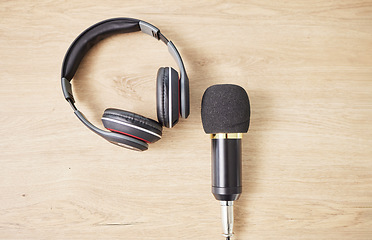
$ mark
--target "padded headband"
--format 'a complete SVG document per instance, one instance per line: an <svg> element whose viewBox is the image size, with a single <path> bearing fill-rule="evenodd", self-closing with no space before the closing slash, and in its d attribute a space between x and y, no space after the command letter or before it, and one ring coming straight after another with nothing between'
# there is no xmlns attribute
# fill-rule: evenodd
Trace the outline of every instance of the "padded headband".
<svg viewBox="0 0 372 240"><path fill-rule="evenodd" d="M62 90L65 98L70 104L75 114L88 128L109 141L120 142L118 139L124 138L116 133L107 132L98 128L89 122L80 111L76 108L72 90L71 80L72 80L83 58L90 49L101 40L113 35L121 33L127 33L141 31L167 44L168 50L178 65L180 72L180 82L181 114L185 119L189 114L189 82L182 59L174 44L163 35L158 28L148 23L141 20L129 18L112 18L95 24L84 31L75 39L69 48L64 58L61 74L61 80Z"/></svg>
<svg viewBox="0 0 372 240"><path fill-rule="evenodd" d="M117 18L115 19L109 19L98 23L90 27L80 34L74 41L71 45L67 52L65 56L63 65L62 70L62 77L70 81L73 77L77 70L79 65L83 58L90 49L101 40L115 34L122 33L127 33L139 31L141 30L139 24L140 20L127 18Z"/></svg>

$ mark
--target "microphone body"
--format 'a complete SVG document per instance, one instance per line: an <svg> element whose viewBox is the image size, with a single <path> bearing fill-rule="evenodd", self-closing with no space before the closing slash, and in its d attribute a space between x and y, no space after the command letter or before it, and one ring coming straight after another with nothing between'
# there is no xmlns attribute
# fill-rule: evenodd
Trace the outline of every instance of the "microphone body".
<svg viewBox="0 0 372 240"><path fill-rule="evenodd" d="M220 133L218 134L212 134L211 137L212 138L211 143L212 155L211 153L212 161L212 192L216 200L223 201L233 201L237 200L242 192L242 159L241 155L242 151L242 145L241 140L242 134L226 134Z"/></svg>

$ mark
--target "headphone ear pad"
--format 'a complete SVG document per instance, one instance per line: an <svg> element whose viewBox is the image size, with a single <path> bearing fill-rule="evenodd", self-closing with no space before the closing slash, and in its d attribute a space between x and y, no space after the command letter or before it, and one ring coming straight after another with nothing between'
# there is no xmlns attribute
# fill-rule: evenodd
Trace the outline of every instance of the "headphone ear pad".
<svg viewBox="0 0 372 240"><path fill-rule="evenodd" d="M178 122L179 118L179 108L180 110L179 101L179 80L177 71L170 67L163 67L159 69L157 75L157 89L156 87L157 95L157 115L159 123L166 127L170 128L174 126Z"/></svg>
<svg viewBox="0 0 372 240"><path fill-rule="evenodd" d="M103 115L101 119L105 128L111 131L123 134L137 139L148 143L152 143L157 141L161 138L162 134L162 126L156 121L137 114L127 111L111 108L105 110Z"/></svg>

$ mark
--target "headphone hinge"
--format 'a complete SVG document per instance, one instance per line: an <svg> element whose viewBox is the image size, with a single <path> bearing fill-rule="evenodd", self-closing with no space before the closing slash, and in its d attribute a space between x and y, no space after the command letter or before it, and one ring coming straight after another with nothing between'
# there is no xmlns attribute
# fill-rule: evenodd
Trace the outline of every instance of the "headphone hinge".
<svg viewBox="0 0 372 240"><path fill-rule="evenodd" d="M65 78L62 78L61 81L62 89L64 96L67 101L72 101L73 104L75 102L72 92L72 86L70 82L70 81Z"/></svg>
<svg viewBox="0 0 372 240"><path fill-rule="evenodd" d="M139 24L140 28L142 32L151 36L157 39L158 40L160 40L160 35L159 37L160 30L154 26L149 23L142 21L140 21Z"/></svg>

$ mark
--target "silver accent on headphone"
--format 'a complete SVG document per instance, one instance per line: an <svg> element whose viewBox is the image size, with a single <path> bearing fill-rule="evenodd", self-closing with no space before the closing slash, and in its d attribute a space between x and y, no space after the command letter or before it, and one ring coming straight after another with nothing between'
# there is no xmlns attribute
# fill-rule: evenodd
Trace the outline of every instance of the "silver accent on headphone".
<svg viewBox="0 0 372 240"><path fill-rule="evenodd" d="M137 148L129 145L127 144L116 142L112 141L108 141L110 142L121 147L132 150L136 151L140 151L141 150Z"/></svg>
<svg viewBox="0 0 372 240"><path fill-rule="evenodd" d="M172 74L171 67L169 67L169 79L168 77L169 81L169 128L172 128Z"/></svg>
<svg viewBox="0 0 372 240"><path fill-rule="evenodd" d="M117 120L104 117L100 118L103 120L105 120L117 123L131 127L148 133L153 135L159 138L161 138L161 136L151 131L144 128L127 123Z"/></svg>
<svg viewBox="0 0 372 240"><path fill-rule="evenodd" d="M140 28L142 32L151 36L157 39L158 41L159 39L159 34L160 30L151 24L143 21L140 21L139 24Z"/></svg>

